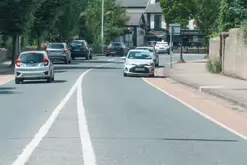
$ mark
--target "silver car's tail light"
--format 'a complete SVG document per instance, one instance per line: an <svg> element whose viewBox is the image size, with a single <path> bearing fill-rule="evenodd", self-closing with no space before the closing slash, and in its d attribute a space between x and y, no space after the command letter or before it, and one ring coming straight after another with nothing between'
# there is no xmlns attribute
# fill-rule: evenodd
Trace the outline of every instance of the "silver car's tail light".
<svg viewBox="0 0 247 165"><path fill-rule="evenodd" d="M46 66L50 63L49 62L44 55L44 66Z"/></svg>
<svg viewBox="0 0 247 165"><path fill-rule="evenodd" d="M17 67L20 67L20 62L22 61L18 60L17 60L15 64Z"/></svg>

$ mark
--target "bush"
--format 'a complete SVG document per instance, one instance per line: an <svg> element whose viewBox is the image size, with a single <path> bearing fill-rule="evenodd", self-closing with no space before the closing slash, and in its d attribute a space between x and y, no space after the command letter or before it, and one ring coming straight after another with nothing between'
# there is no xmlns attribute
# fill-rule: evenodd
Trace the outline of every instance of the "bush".
<svg viewBox="0 0 247 165"><path fill-rule="evenodd" d="M209 55L207 53L204 57L204 59L208 59L209 57Z"/></svg>
<svg viewBox="0 0 247 165"><path fill-rule="evenodd" d="M212 73L220 73L222 70L222 63L220 59L220 58L216 59L213 60L211 59L208 60L207 67L208 71Z"/></svg>
<svg viewBox="0 0 247 165"><path fill-rule="evenodd" d="M241 27L240 27L243 32L243 40L246 45L247 45L247 20L245 20L241 23Z"/></svg>

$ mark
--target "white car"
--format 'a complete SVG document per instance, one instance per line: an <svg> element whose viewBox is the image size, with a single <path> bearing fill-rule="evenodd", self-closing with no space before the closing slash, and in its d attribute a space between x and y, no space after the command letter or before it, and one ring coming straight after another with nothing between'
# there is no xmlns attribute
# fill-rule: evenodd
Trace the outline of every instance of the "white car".
<svg viewBox="0 0 247 165"><path fill-rule="evenodd" d="M149 76L154 77L155 65L151 52L144 50L130 50L127 55L128 56L124 57L121 58L125 60L124 64L123 73L124 77L131 75Z"/></svg>
<svg viewBox="0 0 247 165"><path fill-rule="evenodd" d="M155 46L155 49L157 53L168 53L169 55L169 46L167 42L157 42Z"/></svg>
<svg viewBox="0 0 247 165"><path fill-rule="evenodd" d="M28 51L26 52L22 52L18 58L15 65L15 83L18 84L22 83L25 80L29 80L44 79L48 81L49 83L53 81L54 81L54 66L47 54L46 51Z"/></svg>
<svg viewBox="0 0 247 165"><path fill-rule="evenodd" d="M139 50L146 50L152 53L153 58L155 63L155 66L158 67L159 65L159 57L158 53L156 53L155 49L152 47L148 47L142 46L144 47L138 47L134 49Z"/></svg>

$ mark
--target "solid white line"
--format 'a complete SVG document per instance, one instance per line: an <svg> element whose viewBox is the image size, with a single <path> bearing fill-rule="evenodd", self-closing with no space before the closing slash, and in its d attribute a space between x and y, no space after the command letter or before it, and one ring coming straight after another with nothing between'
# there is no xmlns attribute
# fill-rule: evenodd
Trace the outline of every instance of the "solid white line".
<svg viewBox="0 0 247 165"><path fill-rule="evenodd" d="M0 85L3 85L8 83L14 80L15 78L14 77L2 83L0 83Z"/></svg>
<svg viewBox="0 0 247 165"><path fill-rule="evenodd" d="M24 148L22 152L18 157L12 164L13 165L23 165L26 163L33 152L40 143L41 141L45 136L48 132L52 125L55 121L61 110L67 102L72 95L76 89L77 85L77 83L76 82L68 93L56 108L52 113L48 119L42 126L35 135L34 137L28 145Z"/></svg>
<svg viewBox="0 0 247 165"><path fill-rule="evenodd" d="M240 137L245 140L247 140L247 136L244 135L234 130L223 124L211 117L205 114L199 110L183 101L176 97L172 95L158 87L147 81L146 79L142 78L144 81L153 87L157 89L165 94L181 103L186 106L193 111L197 113L207 119L218 125L232 133Z"/></svg>
<svg viewBox="0 0 247 165"><path fill-rule="evenodd" d="M116 59L109 59L106 61L114 61Z"/></svg>
<svg viewBox="0 0 247 165"><path fill-rule="evenodd" d="M25 165L25 164L28 160L33 152L35 150L42 140L46 135L58 116L64 106L68 101L75 91L78 86L78 83L82 81L82 78L90 71L94 69L92 68L82 73L75 83L74 84L71 89L60 103L55 109L52 113L48 119L41 127L35 135L34 137L29 143L23 150L16 160L11 164L14 165ZM83 120L81 117L79 122L81 127L80 129L80 134L83 127L83 130L83 131L87 131L84 127L87 126L86 123L81 123L84 121ZM89 145L88 144L84 144L84 141L82 141L83 145L82 146L86 145L86 147L83 151L87 154L88 153L92 153L87 150ZM95 165L88 162L87 162L83 164L86 165ZM103 64L103 65L96 66L99 67L106 65L110 65L108 64ZM82 139L84 140L85 136L83 133ZM80 109L80 114L84 115L81 112L81 107ZM90 157L89 157L91 161L91 159L94 156ZM85 157L84 160L85 162Z"/></svg>
<svg viewBox="0 0 247 165"><path fill-rule="evenodd" d="M85 111L83 103L82 90L82 80L83 78L90 70L86 72L84 72L84 73L80 78L77 84L77 108L78 116L79 132L80 134L82 151L83 155L84 165L96 165L96 159L89 133L87 120L86 119Z"/></svg>

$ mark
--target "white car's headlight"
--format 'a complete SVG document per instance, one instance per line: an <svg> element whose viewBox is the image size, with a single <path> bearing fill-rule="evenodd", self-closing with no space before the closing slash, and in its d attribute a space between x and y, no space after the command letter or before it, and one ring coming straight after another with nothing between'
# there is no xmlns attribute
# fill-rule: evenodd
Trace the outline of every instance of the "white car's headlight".
<svg viewBox="0 0 247 165"><path fill-rule="evenodd" d="M154 64L154 63L150 63L149 66L155 65Z"/></svg>

